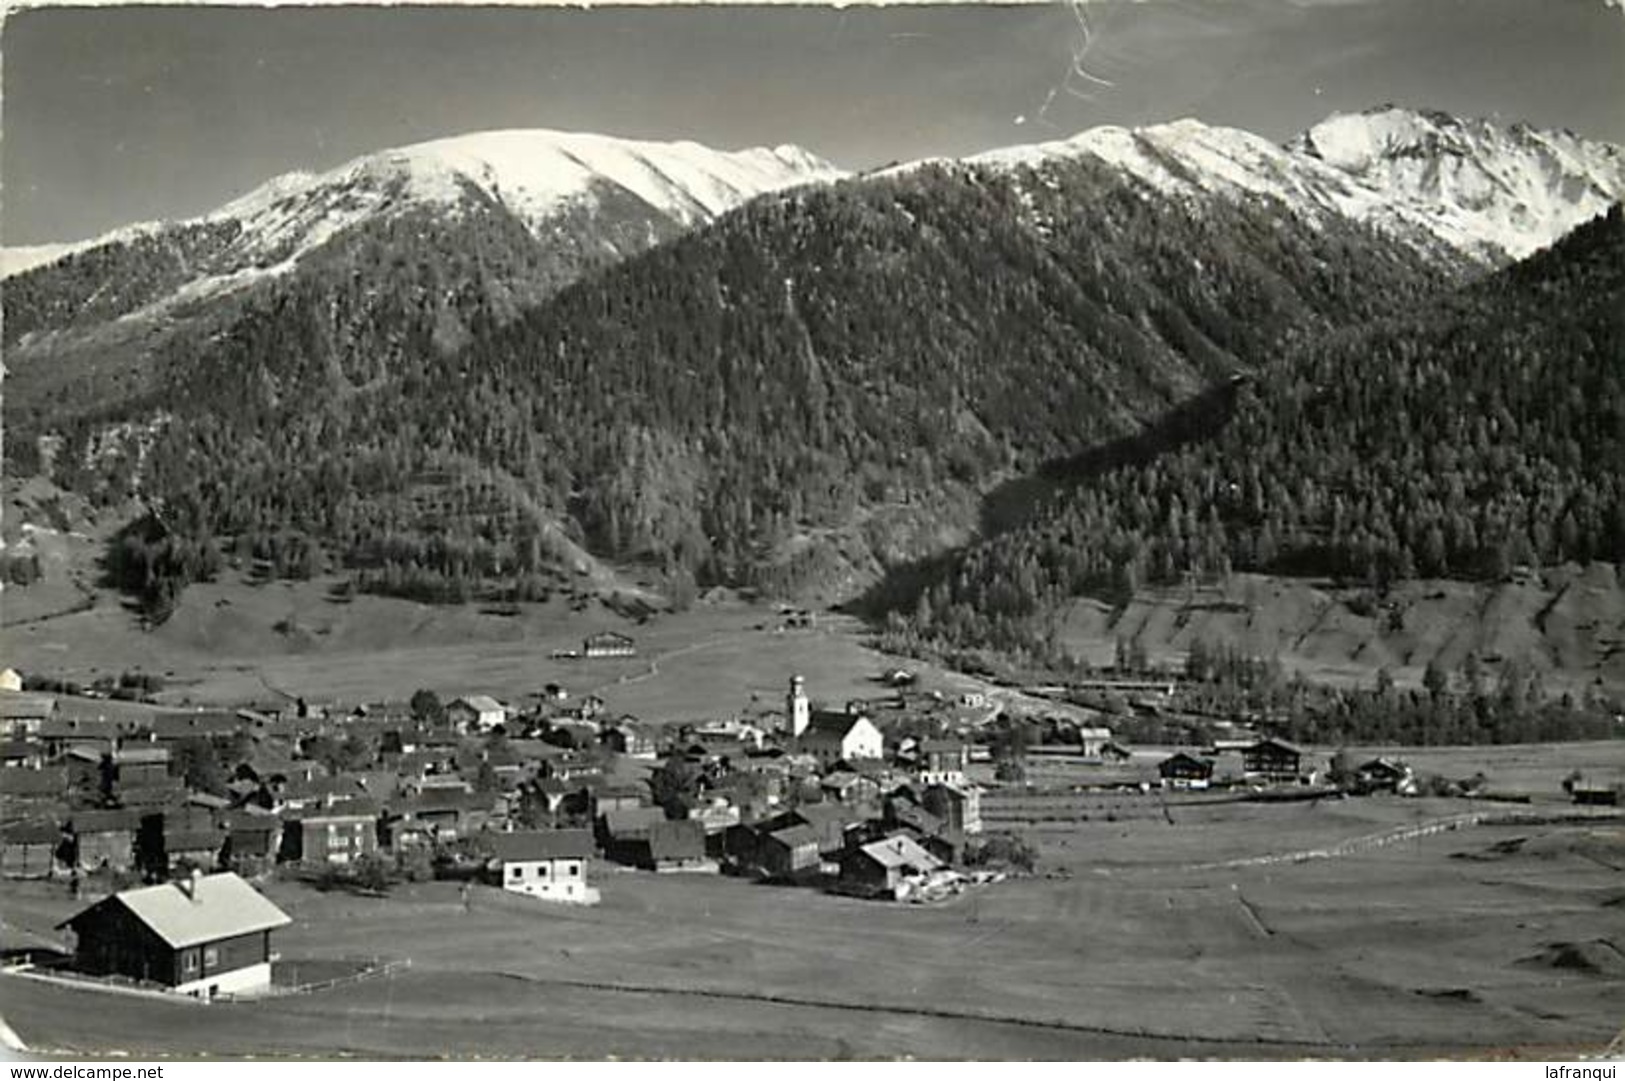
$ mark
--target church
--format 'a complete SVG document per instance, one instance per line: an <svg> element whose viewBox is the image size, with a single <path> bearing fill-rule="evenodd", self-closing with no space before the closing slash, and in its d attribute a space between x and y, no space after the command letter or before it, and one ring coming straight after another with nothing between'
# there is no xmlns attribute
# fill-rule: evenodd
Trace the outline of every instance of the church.
<svg viewBox="0 0 1625 1081"><path fill-rule="evenodd" d="M862 759L879 759L883 757L883 736L873 722L860 711L850 707L844 711L813 710L807 697L804 678L798 675L792 677L786 703L786 717L790 735L797 750L815 757L823 768L838 762Z"/></svg>

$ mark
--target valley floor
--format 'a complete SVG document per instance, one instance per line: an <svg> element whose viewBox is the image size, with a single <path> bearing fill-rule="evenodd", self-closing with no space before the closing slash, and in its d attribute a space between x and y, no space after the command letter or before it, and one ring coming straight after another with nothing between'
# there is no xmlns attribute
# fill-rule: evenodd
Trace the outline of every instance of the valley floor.
<svg viewBox="0 0 1625 1081"><path fill-rule="evenodd" d="M574 911L479 888L466 912L452 882L402 886L384 899L314 892L302 885L274 881L264 888L295 920L275 944L287 962L380 956L412 962L399 975L307 995L209 1007L116 997L0 976L0 1015L37 1051L189 1056L869 1058L1376 1057L1562 1057L1607 1044L1624 1014L1625 823L1616 817L1577 824L1478 826L1330 859L1213 870L1212 856L1285 853L1459 812L1459 802L1376 799L1267 806L1180 807L1175 815L1077 823L1040 831L1040 876L997 884L934 907L888 905L722 878L595 869L604 904ZM73 907L60 889L11 882L2 887L8 922L30 929L48 927Z"/></svg>

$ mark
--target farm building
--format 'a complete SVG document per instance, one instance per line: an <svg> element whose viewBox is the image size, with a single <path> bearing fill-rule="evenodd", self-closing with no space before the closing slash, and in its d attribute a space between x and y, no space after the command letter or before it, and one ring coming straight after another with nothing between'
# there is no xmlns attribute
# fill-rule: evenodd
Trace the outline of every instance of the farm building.
<svg viewBox="0 0 1625 1081"><path fill-rule="evenodd" d="M1299 748L1278 739L1266 738L1251 745L1243 750L1243 768L1249 776L1272 782L1296 782L1300 776L1303 753Z"/></svg>
<svg viewBox="0 0 1625 1081"><path fill-rule="evenodd" d="M126 810L75 811L67 823L67 831L71 836L70 850L76 866L88 870L104 868L116 871L127 871L135 864L136 838L142 821L137 813Z"/></svg>
<svg viewBox="0 0 1625 1081"><path fill-rule="evenodd" d="M1158 764L1158 772L1163 788L1186 789L1207 789L1215 767L1212 760L1197 757L1186 752L1178 752Z"/></svg>
<svg viewBox="0 0 1625 1081"><path fill-rule="evenodd" d="M506 723L507 711L503 705L489 695L472 695L457 698L446 706L446 716L458 730L478 734L488 732Z"/></svg>
<svg viewBox="0 0 1625 1081"><path fill-rule="evenodd" d="M0 830L0 876L8 878L34 878L51 877L56 871L56 853L63 840L63 835L56 825L41 823L13 825Z"/></svg>
<svg viewBox="0 0 1625 1081"><path fill-rule="evenodd" d="M271 932L292 922L284 913L234 873L195 875L180 881L121 892L92 905L57 926L74 930L77 940L75 959L77 967L93 975L119 975L135 980L160 984L177 993L210 1000L220 994L249 994L269 988L271 980Z"/></svg>
<svg viewBox="0 0 1625 1081"><path fill-rule="evenodd" d="M55 714L57 707L56 699L48 695L25 693L18 691L0 692L0 732L15 738L26 738L38 735L49 719Z"/></svg>
<svg viewBox="0 0 1625 1081"><path fill-rule="evenodd" d="M225 839L222 851L222 862L226 868L240 874L255 875L265 872L275 865L282 841L283 822L275 816L237 813L225 818Z"/></svg>
<svg viewBox="0 0 1625 1081"><path fill-rule="evenodd" d="M21 692L23 688L22 676L16 669L8 667L0 671L0 692Z"/></svg>
<svg viewBox="0 0 1625 1081"><path fill-rule="evenodd" d="M840 884L843 891L863 896L903 899L930 875L943 869L943 863L910 837L898 835L865 844L843 854L841 861Z"/></svg>
<svg viewBox="0 0 1625 1081"><path fill-rule="evenodd" d="M818 833L806 825L794 825L768 832L759 833L752 863L762 873L771 879L786 880L817 874L821 867Z"/></svg>
<svg viewBox="0 0 1625 1081"><path fill-rule="evenodd" d="M191 712L168 712L156 714L146 726L155 742L173 742L186 739L228 737L243 729L245 725L234 711L220 710L200 710Z"/></svg>
<svg viewBox="0 0 1625 1081"><path fill-rule="evenodd" d="M1083 757L1098 758L1102 757L1106 747L1113 741L1113 733L1110 728L1100 727L1080 727L1077 732Z"/></svg>
<svg viewBox="0 0 1625 1081"><path fill-rule="evenodd" d="M642 865L659 872L714 870L716 866L707 858L705 826L696 820L654 822L649 831L647 863Z"/></svg>
<svg viewBox="0 0 1625 1081"><path fill-rule="evenodd" d="M636 653L634 640L628 636L611 631L601 631L588 636L583 640L582 655L587 658L631 657Z"/></svg>
<svg viewBox="0 0 1625 1081"><path fill-rule="evenodd" d="M1356 769L1355 784L1357 790L1364 793L1381 792L1397 792L1406 787L1414 788L1411 768L1403 763L1382 756L1362 764Z"/></svg>
<svg viewBox="0 0 1625 1081"><path fill-rule="evenodd" d="M494 834L489 838L494 854L493 861L504 890L542 899L578 904L597 904L600 893L588 884L588 868L595 848L590 831L581 829L504 833Z"/></svg>
<svg viewBox="0 0 1625 1081"><path fill-rule="evenodd" d="M212 814L199 810L171 810L144 816L141 821L137 845L138 862L151 877L164 877L193 869L211 871L217 868L227 834L215 824Z"/></svg>

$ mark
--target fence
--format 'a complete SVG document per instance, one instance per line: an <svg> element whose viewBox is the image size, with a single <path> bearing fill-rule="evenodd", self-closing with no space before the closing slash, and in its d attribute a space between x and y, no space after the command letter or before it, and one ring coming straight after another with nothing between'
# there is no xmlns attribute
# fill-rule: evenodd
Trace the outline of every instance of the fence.
<svg viewBox="0 0 1625 1081"><path fill-rule="evenodd" d="M358 972L305 984L287 987L279 987L273 984L269 989L242 996L227 994L216 995L216 1001L225 1002L248 1001L265 998L294 996L314 993L377 978L387 978L412 966L410 958L388 961L374 956L367 962L367 966Z"/></svg>

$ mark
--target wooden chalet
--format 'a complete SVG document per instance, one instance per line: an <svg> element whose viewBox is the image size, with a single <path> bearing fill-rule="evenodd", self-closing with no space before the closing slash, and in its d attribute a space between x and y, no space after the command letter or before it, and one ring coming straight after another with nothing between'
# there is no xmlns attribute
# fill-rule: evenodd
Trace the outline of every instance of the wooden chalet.
<svg viewBox="0 0 1625 1081"><path fill-rule="evenodd" d="M159 986L192 997L210 999L222 994L251 994L265 991L271 983L271 932L290 923L289 917L234 873L194 875L175 882L120 892L91 905L58 926L76 934L75 964L80 970L97 976L115 975Z"/></svg>
<svg viewBox="0 0 1625 1081"><path fill-rule="evenodd" d="M57 855L64 842L63 834L56 825L48 823L24 823L0 828L0 878L48 878L54 875L58 867Z"/></svg>
<svg viewBox="0 0 1625 1081"><path fill-rule="evenodd" d="M1210 759L1202 758L1180 751L1159 762L1157 769L1163 787L1178 789L1206 789L1211 781L1215 763Z"/></svg>
<svg viewBox="0 0 1625 1081"><path fill-rule="evenodd" d="M1254 778L1277 783L1296 782L1301 774L1302 750L1293 745L1272 737L1258 741L1242 750L1243 767L1246 774Z"/></svg>
<svg viewBox="0 0 1625 1081"><path fill-rule="evenodd" d="M843 892L877 898L902 899L932 874L945 868L943 863L912 838L898 835L858 846L844 853L840 862L839 886Z"/></svg>
<svg viewBox="0 0 1625 1081"><path fill-rule="evenodd" d="M591 659L600 658L631 657L636 655L635 642L631 637L611 631L602 631L587 636L583 641L582 656Z"/></svg>

